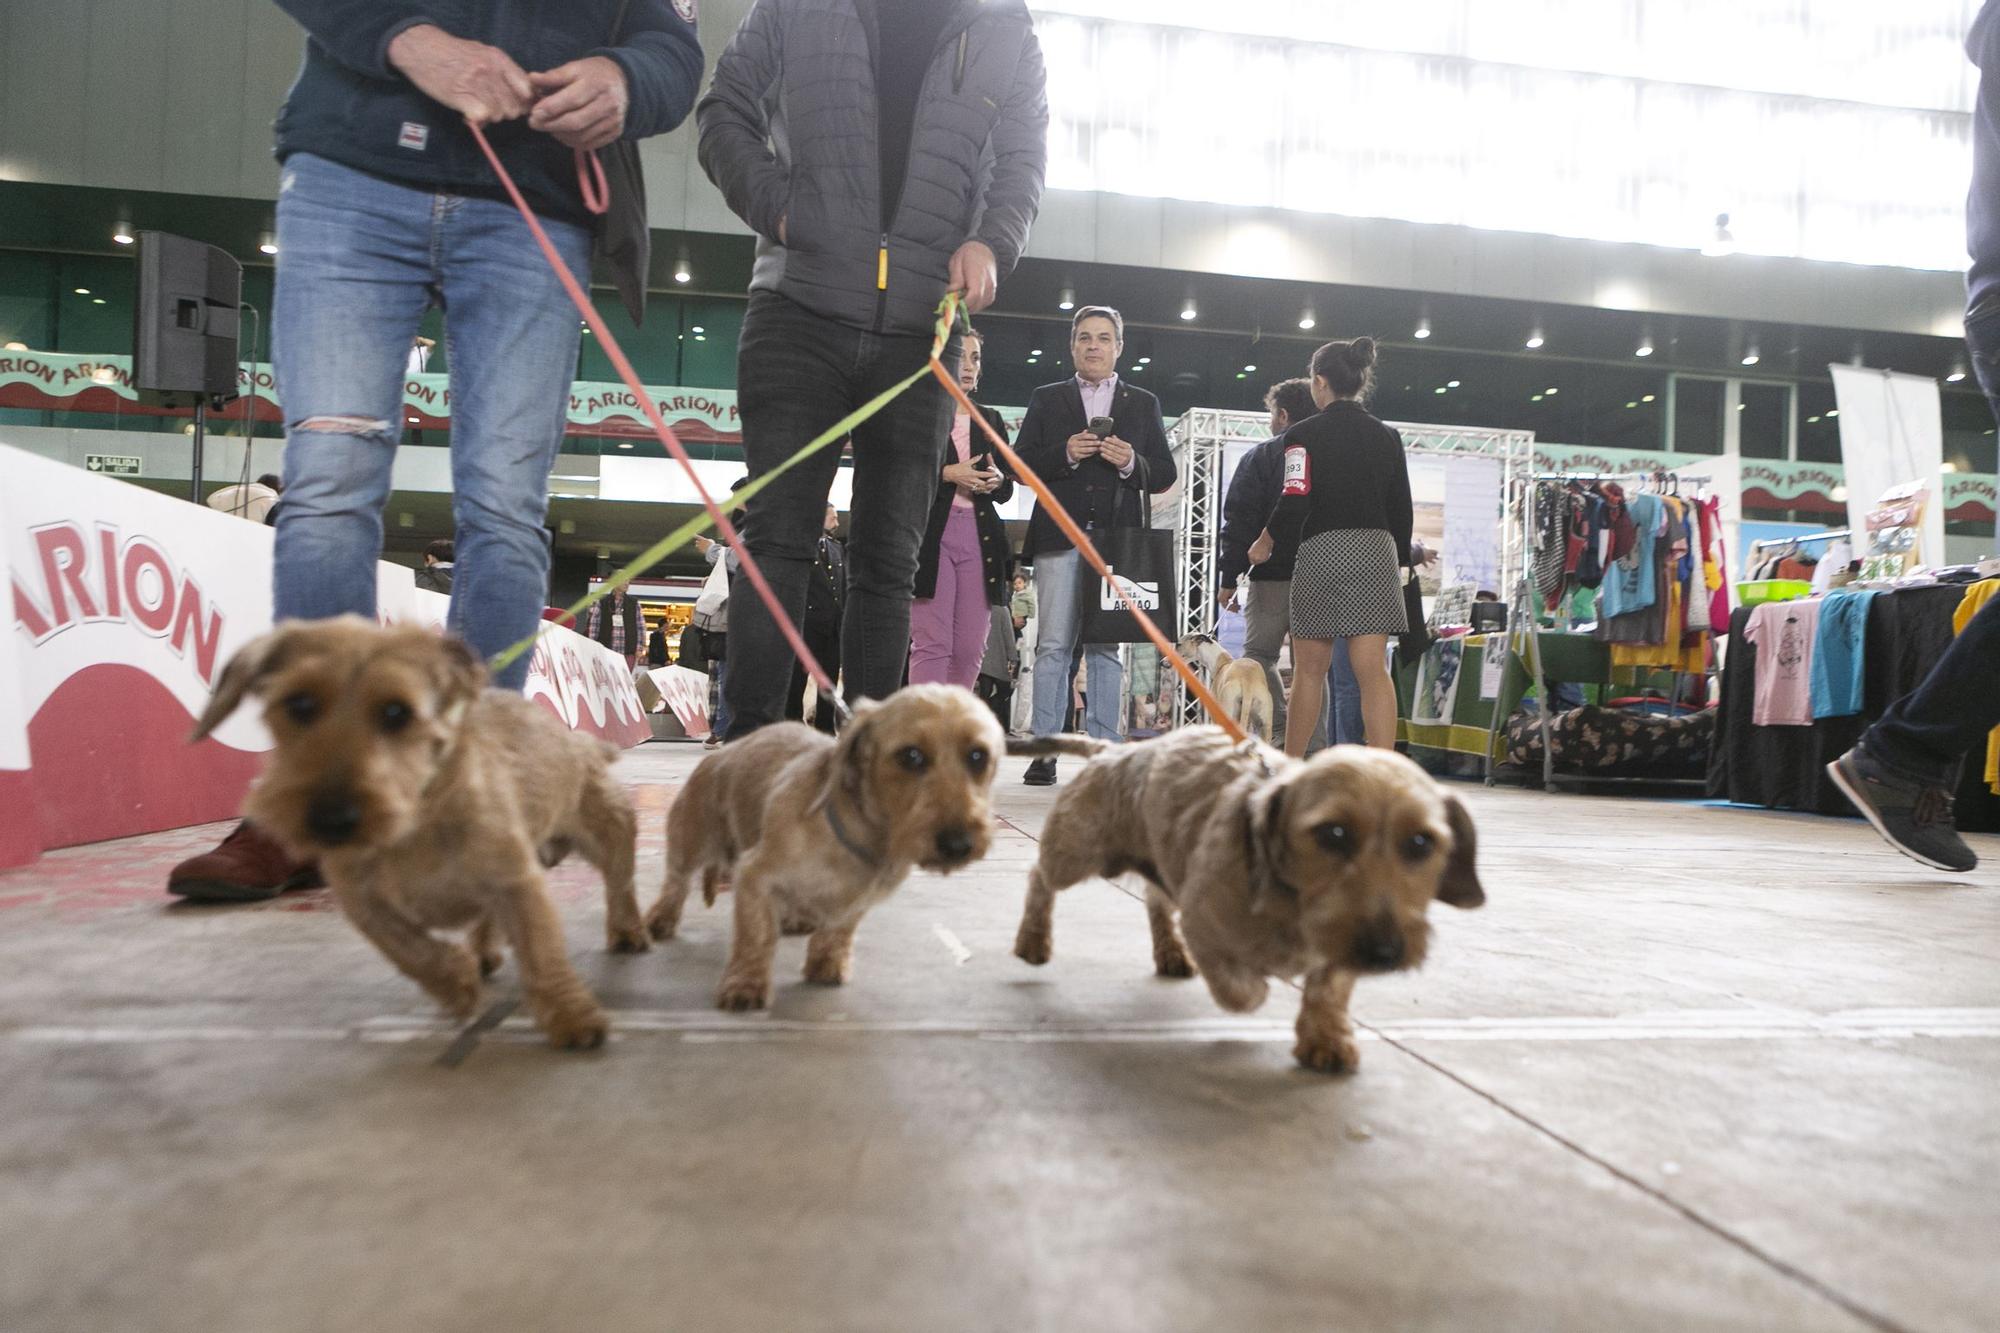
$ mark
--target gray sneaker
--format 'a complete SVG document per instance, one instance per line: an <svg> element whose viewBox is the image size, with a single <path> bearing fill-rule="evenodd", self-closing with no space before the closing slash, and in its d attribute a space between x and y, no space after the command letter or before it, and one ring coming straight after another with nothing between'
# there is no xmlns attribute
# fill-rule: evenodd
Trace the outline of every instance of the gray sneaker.
<svg viewBox="0 0 2000 1333"><path fill-rule="evenodd" d="M1826 766L1830 778L1889 843L1910 858L1935 869L1952 872L1968 872L1977 867L1978 857L1957 834L1954 823L1952 795L1946 788L1905 780L1871 759L1857 746Z"/></svg>

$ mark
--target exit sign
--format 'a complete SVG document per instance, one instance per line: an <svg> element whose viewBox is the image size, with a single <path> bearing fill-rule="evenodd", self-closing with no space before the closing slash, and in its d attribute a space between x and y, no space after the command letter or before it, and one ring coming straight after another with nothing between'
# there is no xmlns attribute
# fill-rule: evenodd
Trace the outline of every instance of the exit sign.
<svg viewBox="0 0 2000 1333"><path fill-rule="evenodd" d="M141 458L137 456L127 456L96 454L85 454L85 468L88 472L120 476L137 476L141 474Z"/></svg>

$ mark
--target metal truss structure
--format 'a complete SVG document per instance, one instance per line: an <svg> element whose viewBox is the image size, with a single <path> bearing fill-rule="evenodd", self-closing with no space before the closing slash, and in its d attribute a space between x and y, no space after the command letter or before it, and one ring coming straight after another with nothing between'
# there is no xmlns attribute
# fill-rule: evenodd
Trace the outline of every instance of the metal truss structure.
<svg viewBox="0 0 2000 1333"><path fill-rule="evenodd" d="M1179 476L1174 490L1154 498L1154 524L1174 522L1179 588L1180 634L1214 633L1218 611L1216 596L1224 489L1224 459L1231 443L1260 442L1269 437L1269 418L1265 413L1196 408L1179 418L1168 435ZM1410 454L1494 457L1503 462L1502 497L1512 494L1516 480L1530 475L1535 441L1532 432L1390 422L1400 433ZM1171 707L1163 707L1162 715L1184 726L1204 722L1199 704L1172 673L1162 673L1162 685L1172 682ZM1523 561L1521 534L1495 514L1495 524L1504 532L1500 587L1512 588Z"/></svg>

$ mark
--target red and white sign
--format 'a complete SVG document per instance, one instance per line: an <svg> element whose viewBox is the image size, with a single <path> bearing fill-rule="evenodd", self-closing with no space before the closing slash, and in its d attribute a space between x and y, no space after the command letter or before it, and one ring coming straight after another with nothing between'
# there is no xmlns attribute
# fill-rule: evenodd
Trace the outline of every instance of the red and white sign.
<svg viewBox="0 0 2000 1333"><path fill-rule="evenodd" d="M0 573L9 591L14 631L0 642L0 866L26 863L43 850L232 818L270 743L255 708L240 709L198 745L186 740L229 656L271 627L272 529L0 445ZM570 630L545 623L529 690L567 724L627 747L651 737L625 661ZM420 596L441 624L443 598L416 590L411 569L381 563L376 577L384 618L416 618Z"/></svg>

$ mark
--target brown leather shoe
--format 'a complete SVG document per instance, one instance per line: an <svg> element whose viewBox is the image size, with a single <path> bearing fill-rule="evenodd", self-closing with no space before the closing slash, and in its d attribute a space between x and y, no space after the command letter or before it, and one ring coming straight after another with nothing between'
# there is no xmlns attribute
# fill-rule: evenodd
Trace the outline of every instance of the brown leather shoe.
<svg viewBox="0 0 2000 1333"><path fill-rule="evenodd" d="M246 821L241 822L215 849L184 861L171 870L166 891L196 902L245 902L265 900L291 889L316 887L323 883L313 862L296 862L274 841Z"/></svg>

